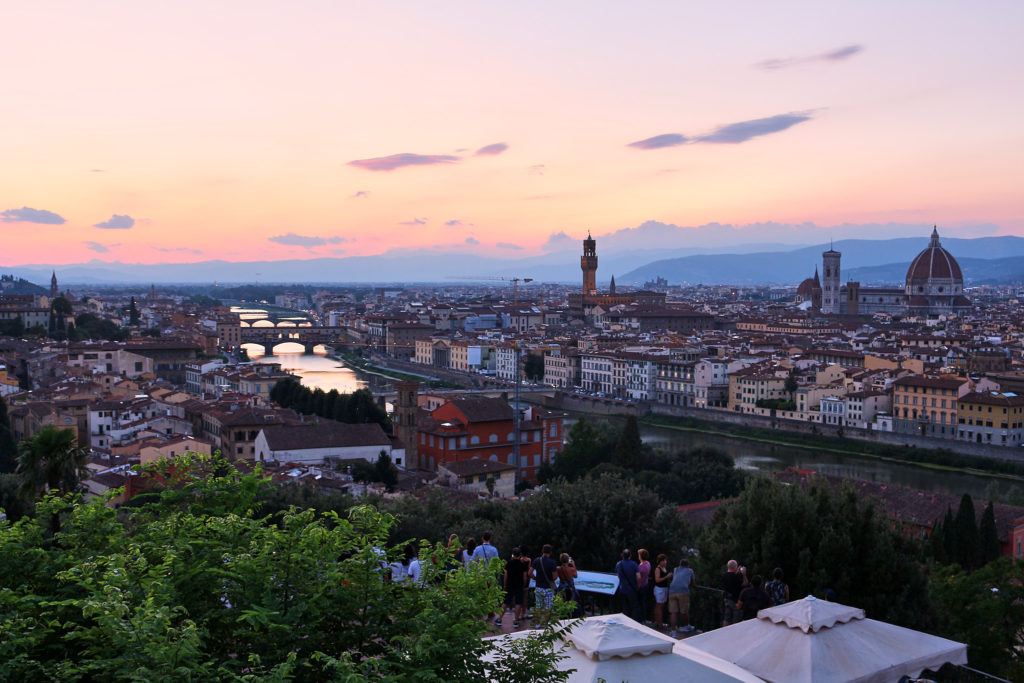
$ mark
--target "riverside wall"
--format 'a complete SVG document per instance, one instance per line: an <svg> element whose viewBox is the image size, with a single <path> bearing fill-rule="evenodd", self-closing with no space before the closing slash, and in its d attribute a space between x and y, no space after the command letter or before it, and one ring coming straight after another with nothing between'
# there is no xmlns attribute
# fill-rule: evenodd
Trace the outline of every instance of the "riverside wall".
<svg viewBox="0 0 1024 683"><path fill-rule="evenodd" d="M655 403L628 403L593 397L582 397L560 393L545 403L546 407L596 415L618 416L635 415L639 417L654 415L682 417L713 423L718 423L845 439L897 446L909 449L945 449L958 454L1024 463L1024 447L1001 447L962 441L941 439L889 432L848 427L844 427L841 432L837 427L811 422L732 412L724 410L664 405Z"/></svg>

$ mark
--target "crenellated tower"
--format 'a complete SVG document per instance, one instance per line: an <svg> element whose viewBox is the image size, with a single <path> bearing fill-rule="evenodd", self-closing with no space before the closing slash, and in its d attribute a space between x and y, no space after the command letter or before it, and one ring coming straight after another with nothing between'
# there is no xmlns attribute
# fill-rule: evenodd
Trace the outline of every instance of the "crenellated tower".
<svg viewBox="0 0 1024 683"><path fill-rule="evenodd" d="M596 254L596 241L593 239L588 230L588 236L583 242L583 254L581 258L581 267L583 274L583 295L597 295L596 278L596 273L598 266L598 258Z"/></svg>

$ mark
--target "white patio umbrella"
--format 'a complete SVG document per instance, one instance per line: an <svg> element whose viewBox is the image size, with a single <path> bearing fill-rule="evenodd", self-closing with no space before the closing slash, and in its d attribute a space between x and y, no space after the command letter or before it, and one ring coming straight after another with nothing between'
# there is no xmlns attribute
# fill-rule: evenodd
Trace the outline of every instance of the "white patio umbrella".
<svg viewBox="0 0 1024 683"><path fill-rule="evenodd" d="M760 679L738 667L716 657L698 652L694 657L674 651L676 640L647 627L622 614L589 617L581 621L565 638L561 651L566 656L556 664L561 670L576 669L567 680L571 683L592 683L598 681L690 681L700 683L725 683L739 681L745 683L764 683ZM529 637L529 630L497 637L512 638Z"/></svg>
<svg viewBox="0 0 1024 683"><path fill-rule="evenodd" d="M809 597L760 611L756 618L686 639L677 646L677 651L699 650L729 661L771 683L897 681L905 675L915 678L925 669L938 670L944 663L967 664L966 645L917 631L866 618L864 610Z"/></svg>

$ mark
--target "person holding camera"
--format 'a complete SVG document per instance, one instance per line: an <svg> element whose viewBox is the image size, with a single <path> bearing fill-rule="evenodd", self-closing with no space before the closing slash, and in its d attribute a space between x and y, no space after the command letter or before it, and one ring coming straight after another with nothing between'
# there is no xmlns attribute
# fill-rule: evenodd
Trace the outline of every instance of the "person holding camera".
<svg viewBox="0 0 1024 683"><path fill-rule="evenodd" d="M727 564L727 570L720 581L724 592L723 601L723 626L734 624L742 620L742 611L738 604L742 590L749 584L746 575L746 567L741 567L736 560L729 560Z"/></svg>

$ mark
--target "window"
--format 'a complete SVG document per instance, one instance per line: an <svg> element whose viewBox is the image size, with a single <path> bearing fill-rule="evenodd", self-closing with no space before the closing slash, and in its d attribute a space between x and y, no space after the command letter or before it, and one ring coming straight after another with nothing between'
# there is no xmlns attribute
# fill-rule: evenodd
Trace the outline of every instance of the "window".
<svg viewBox="0 0 1024 683"><path fill-rule="evenodd" d="M491 434L489 437L489 443L497 443L498 441L498 435L496 434Z"/></svg>
<svg viewBox="0 0 1024 683"><path fill-rule="evenodd" d="M470 437L470 445L477 445L481 442L479 436L475 436L475 435Z"/></svg>

